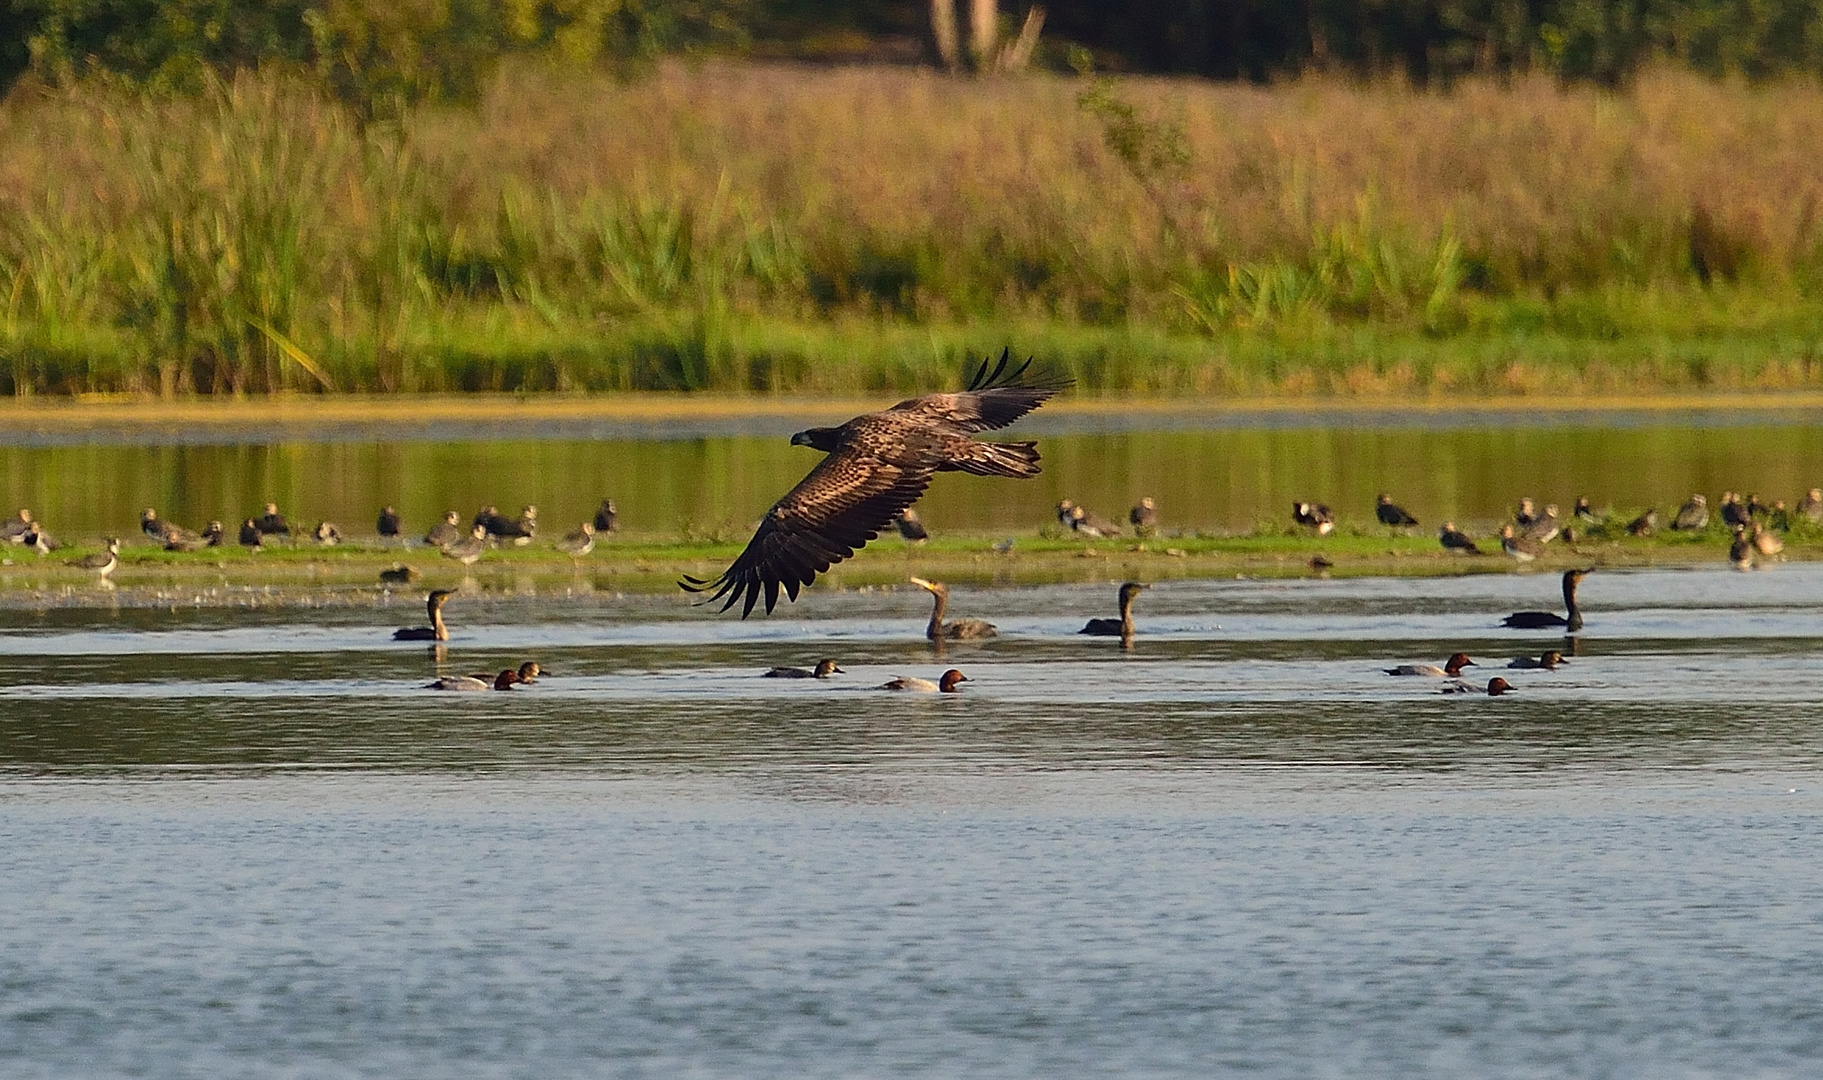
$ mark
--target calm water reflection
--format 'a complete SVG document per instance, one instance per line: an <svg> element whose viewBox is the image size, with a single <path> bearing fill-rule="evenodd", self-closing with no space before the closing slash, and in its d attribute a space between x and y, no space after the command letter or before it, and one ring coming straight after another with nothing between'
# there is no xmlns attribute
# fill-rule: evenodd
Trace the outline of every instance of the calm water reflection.
<svg viewBox="0 0 1823 1080"><path fill-rule="evenodd" d="M1424 521L1500 519L1520 493L1569 506L1579 494L1617 507L1674 506L1694 491L1743 490L1789 501L1823 481L1823 428L1806 418L1718 425L1715 416L1643 423L1547 414L1533 422L1490 427L1336 426L1087 431L1065 425L1042 434L1046 473L1031 483L995 483L987 496L979 479L939 476L922 509L934 527L972 530L1025 530L1050 521L1050 508L1064 496L1118 513L1143 494L1156 498L1169 525L1238 529L1284 518L1292 499L1319 499L1357 521L1368 521L1376 492L1389 489ZM63 536L92 536L132 528L144 506L187 525L239 520L272 498L308 524L324 518L367 532L379 506L390 502L420 534L448 509L537 504L546 522L567 528L591 514L600 498L614 496L629 528L669 534L685 527L744 526L809 469L818 456L770 432L764 435L632 440L570 438L300 442L244 445L0 446L0 507L29 506Z"/></svg>
<svg viewBox="0 0 1823 1080"><path fill-rule="evenodd" d="M1388 679L1381 666L1465 649L1487 666L1566 642L1495 629L1500 614L1553 601L1553 576L1162 583L1145 595L1135 650L1073 634L1112 605L1112 586L961 590L956 603L1001 625L1001 639L936 656L918 637L925 601L907 592L816 592L780 618L739 623L664 598L473 596L444 659L386 638L416 605L234 610L10 609L0 643L0 1074L27 1076L938 1076L1587 1077L1810 1076L1823 1046L1823 564L1791 564L1748 575L1717 570L1598 572L1586 585L1589 624L1560 672L1512 672L1514 697L1442 697L1433 681ZM552 674L514 694L438 695L416 688L439 670L491 670L532 655ZM953 663L973 678L961 697L901 696L866 689L894 673L929 675ZM763 667L836 655L849 673L827 683L759 680Z"/></svg>

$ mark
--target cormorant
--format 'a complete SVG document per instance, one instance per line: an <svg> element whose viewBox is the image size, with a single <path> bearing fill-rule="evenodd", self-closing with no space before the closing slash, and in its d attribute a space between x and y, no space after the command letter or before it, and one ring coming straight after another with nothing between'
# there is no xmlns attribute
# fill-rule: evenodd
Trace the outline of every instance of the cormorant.
<svg viewBox="0 0 1823 1080"><path fill-rule="evenodd" d="M1541 611L1524 611L1509 615L1501 622L1504 627L1522 629L1536 629L1562 627L1572 633L1583 627L1583 618L1577 600L1577 590L1581 579L1591 572L1592 568L1566 570L1562 577L1562 590L1567 616Z"/></svg>
<svg viewBox="0 0 1823 1080"><path fill-rule="evenodd" d="M427 610L430 626L403 628L395 631L392 639L403 641L449 641L449 635L442 613L446 600L453 594L452 590L439 589L431 591L427 598Z"/></svg>
<svg viewBox="0 0 1823 1080"><path fill-rule="evenodd" d="M934 598L933 612L925 634L929 640L977 640L997 636L997 629L991 624L979 619L963 619L946 622L943 617L946 613L949 593L947 584L911 576L910 581L930 592Z"/></svg>
<svg viewBox="0 0 1823 1080"><path fill-rule="evenodd" d="M1129 581L1121 585L1118 592L1119 618L1091 618L1078 633L1087 635L1132 637L1134 630L1131 609L1135 598L1146 585Z"/></svg>

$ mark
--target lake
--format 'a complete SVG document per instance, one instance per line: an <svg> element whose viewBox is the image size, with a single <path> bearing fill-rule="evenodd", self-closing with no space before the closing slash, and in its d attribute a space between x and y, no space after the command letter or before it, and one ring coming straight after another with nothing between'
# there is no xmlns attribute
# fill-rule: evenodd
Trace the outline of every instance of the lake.
<svg viewBox="0 0 1823 1080"><path fill-rule="evenodd" d="M1386 490L1423 521L1498 522L1521 494L1568 508L1583 494L1600 507L1673 509L1697 490L1715 502L1726 488L1795 504L1805 490L1823 483L1823 428L1805 413L1724 409L1679 413L1321 413L1126 415L1113 410L1048 418L1041 412L1011 434L1040 438L1046 471L1033 482L1007 482L944 473L919 507L932 529L1000 533L1032 530L1053 520L1054 504L1066 497L1119 518L1142 495L1156 499L1166 528L1243 530L1265 521L1284 524L1293 500L1325 501L1347 522L1370 522L1375 495ZM548 533L561 536L612 496L629 531L661 535L742 531L817 461L815 451L788 445L789 432L829 418L809 414L717 423L353 426L274 442L206 429L139 429L111 441L105 433L85 432L79 442L0 430L0 508L30 507L61 538L131 535L144 508L195 529L215 518L231 525L273 500L306 528L325 518L369 535L379 507L394 504L417 536L453 508L467 517L485 503L510 511L535 503Z"/></svg>
<svg viewBox="0 0 1823 1080"><path fill-rule="evenodd" d="M1500 615L1557 603L1552 575L1161 582L1140 599L1135 647L1075 635L1084 617L1111 613L1110 586L958 589L958 613L995 621L1000 637L935 653L921 638L925 603L903 592L817 591L772 619L715 618L666 596L468 594L445 650L387 640L416 605L284 603L261 609L10 605L0 637L0 1074L15 1076L830 1077L891 1076L1627 1077L1812 1076L1823 1049L1823 564L1793 562L1749 575L1718 569L1599 571L1584 584L1589 626L1574 638L1498 629ZM1462 650L1518 687L1511 696L1443 695L1436 679L1387 677L1381 668ZM441 694L419 688L437 673L496 670L532 657L549 675L512 693ZM969 675L960 695L899 695L871 688L895 674L933 675L951 665ZM847 669L827 681L761 679L761 669L826 656ZM1506 660L1553 647L1572 655L1558 671L1507 671Z"/></svg>

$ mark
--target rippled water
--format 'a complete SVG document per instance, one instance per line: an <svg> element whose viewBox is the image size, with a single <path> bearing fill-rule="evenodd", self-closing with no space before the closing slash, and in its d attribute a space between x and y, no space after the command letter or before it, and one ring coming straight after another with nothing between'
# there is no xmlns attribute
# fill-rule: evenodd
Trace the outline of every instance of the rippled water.
<svg viewBox="0 0 1823 1080"><path fill-rule="evenodd" d="M400 608L8 611L0 659L0 1074L12 1076L1335 1076L1814 1076L1823 1041L1823 566L1795 563L1752 575L1708 570L1597 573L1584 585L1590 625L1577 639L1496 629L1503 613L1556 603L1553 576L1162 583L1142 596L1136 647L1074 635L1083 618L1112 607L1112 588L958 589L956 607L1000 624L1000 639L934 653L919 637L926 607L910 592L818 592L773 620L715 618L668 598L459 596L446 655L386 638L418 612ZM1379 667L1460 649L1514 681L1514 696L1442 696L1435 680L1387 678ZM550 675L512 694L441 695L417 688L436 672L494 670L531 656ZM954 665L970 675L961 696L893 695L869 686ZM848 671L826 682L760 680L758 670L829 655ZM1559 672L1497 670L1509 657L1555 647L1575 654Z"/></svg>

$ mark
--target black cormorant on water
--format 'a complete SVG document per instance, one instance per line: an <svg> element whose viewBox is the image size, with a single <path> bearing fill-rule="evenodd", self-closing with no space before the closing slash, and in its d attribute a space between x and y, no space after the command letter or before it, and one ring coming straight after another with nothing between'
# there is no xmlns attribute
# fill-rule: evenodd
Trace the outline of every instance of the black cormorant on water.
<svg viewBox="0 0 1823 1080"><path fill-rule="evenodd" d="M1092 618L1078 633L1086 635L1131 637L1134 633L1131 609L1135 598L1146 585L1129 581L1121 585L1118 592L1119 618Z"/></svg>
<svg viewBox="0 0 1823 1080"><path fill-rule="evenodd" d="M1577 600L1577 592L1580 581L1593 570L1591 568L1565 570L1562 579L1562 589L1566 612L1565 616L1543 611L1524 611L1509 615L1501 622L1504 627L1522 629L1538 629L1562 627L1571 632L1579 630L1583 627L1583 618Z"/></svg>

